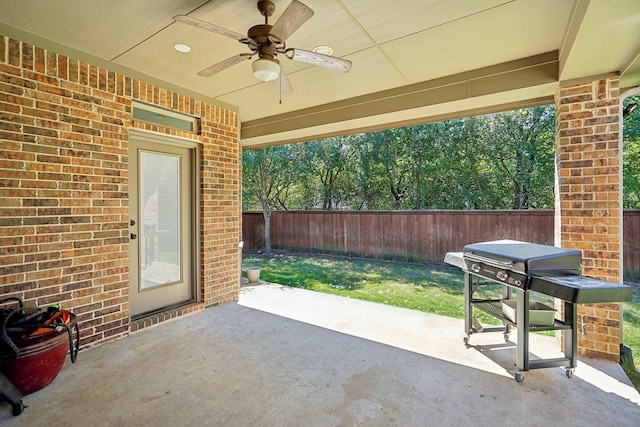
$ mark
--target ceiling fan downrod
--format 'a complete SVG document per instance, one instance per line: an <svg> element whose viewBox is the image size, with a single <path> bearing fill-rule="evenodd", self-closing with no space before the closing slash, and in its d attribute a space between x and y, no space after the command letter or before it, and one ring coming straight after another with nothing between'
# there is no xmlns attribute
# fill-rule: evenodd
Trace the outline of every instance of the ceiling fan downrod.
<svg viewBox="0 0 640 427"><path fill-rule="evenodd" d="M275 6L274 3L268 0L262 0L257 2L257 7L261 15L265 17L265 24L268 24L268 18L271 17L275 10Z"/></svg>

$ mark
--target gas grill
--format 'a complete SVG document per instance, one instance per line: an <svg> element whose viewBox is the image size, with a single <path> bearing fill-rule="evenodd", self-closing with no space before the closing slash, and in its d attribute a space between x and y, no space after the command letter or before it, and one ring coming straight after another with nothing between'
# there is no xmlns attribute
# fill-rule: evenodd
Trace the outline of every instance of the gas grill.
<svg viewBox="0 0 640 427"><path fill-rule="evenodd" d="M631 299L632 289L628 286L596 279L581 275L581 252L576 250L510 240L465 245L462 253L446 253L445 262L462 269L464 273L465 321L465 344L468 344L471 334L483 332L503 332L507 342L512 326L517 328L517 370L513 372L518 383L524 380L524 371L537 368L565 366L567 376L572 377L577 363L577 304L627 301ZM529 331L560 330L564 331L564 358L529 360ZM531 324L530 319L530 291L560 299L563 303L562 318L543 324ZM481 310L502 321L503 325L496 327L485 327L474 317L474 308ZM480 297L478 292L483 286L502 285L499 298ZM515 307L515 315L505 312L504 305Z"/></svg>

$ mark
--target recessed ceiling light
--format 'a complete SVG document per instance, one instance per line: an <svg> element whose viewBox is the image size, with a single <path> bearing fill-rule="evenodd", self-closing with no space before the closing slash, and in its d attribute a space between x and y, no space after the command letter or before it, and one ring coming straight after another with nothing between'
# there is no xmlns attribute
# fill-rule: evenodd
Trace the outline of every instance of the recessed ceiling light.
<svg viewBox="0 0 640 427"><path fill-rule="evenodd" d="M177 43L173 45L174 49L179 52L186 53L190 52L191 48L187 45L182 43Z"/></svg>
<svg viewBox="0 0 640 427"><path fill-rule="evenodd" d="M313 52L326 55L332 55L334 51L333 50L330 46L322 45L312 48Z"/></svg>

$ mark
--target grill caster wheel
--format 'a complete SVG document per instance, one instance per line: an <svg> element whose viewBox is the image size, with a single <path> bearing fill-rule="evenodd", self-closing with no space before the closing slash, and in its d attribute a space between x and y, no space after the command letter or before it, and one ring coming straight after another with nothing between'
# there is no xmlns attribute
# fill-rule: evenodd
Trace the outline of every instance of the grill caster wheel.
<svg viewBox="0 0 640 427"><path fill-rule="evenodd" d="M575 368L566 368L565 373L567 377L568 378L572 378L575 370Z"/></svg>
<svg viewBox="0 0 640 427"><path fill-rule="evenodd" d="M17 416L21 414L24 410L25 407L21 400L20 402L11 405L12 407L12 414L13 416Z"/></svg>
<svg viewBox="0 0 640 427"><path fill-rule="evenodd" d="M518 383L520 383L524 381L524 377L525 377L524 373L520 372L521 371L516 371L515 374L515 378Z"/></svg>
<svg viewBox="0 0 640 427"><path fill-rule="evenodd" d="M464 337L463 340L464 344L467 345L468 345L470 337L469 335L468 335Z"/></svg>
<svg viewBox="0 0 640 427"><path fill-rule="evenodd" d="M504 340L505 342L509 342L509 335L510 334L506 333L504 335Z"/></svg>

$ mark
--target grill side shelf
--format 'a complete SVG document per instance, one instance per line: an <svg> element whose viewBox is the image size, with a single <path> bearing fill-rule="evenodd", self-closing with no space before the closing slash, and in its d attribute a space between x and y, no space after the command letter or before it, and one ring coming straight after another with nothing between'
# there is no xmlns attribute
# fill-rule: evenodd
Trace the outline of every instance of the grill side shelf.
<svg viewBox="0 0 640 427"><path fill-rule="evenodd" d="M502 311L501 300L472 300L472 306L479 309L505 323L517 327L517 324L505 317ZM529 331L541 331L571 329L571 325L555 318L554 325L537 325L529 324Z"/></svg>

